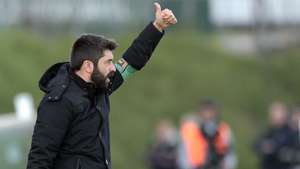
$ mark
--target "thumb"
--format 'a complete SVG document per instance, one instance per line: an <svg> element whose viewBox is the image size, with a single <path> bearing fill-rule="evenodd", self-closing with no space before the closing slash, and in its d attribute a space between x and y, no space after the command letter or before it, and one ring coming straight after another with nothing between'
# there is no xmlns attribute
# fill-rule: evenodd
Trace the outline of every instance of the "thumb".
<svg viewBox="0 0 300 169"><path fill-rule="evenodd" d="M158 14L156 13L161 13L161 7L159 3L155 2L154 4L155 8L155 13Z"/></svg>

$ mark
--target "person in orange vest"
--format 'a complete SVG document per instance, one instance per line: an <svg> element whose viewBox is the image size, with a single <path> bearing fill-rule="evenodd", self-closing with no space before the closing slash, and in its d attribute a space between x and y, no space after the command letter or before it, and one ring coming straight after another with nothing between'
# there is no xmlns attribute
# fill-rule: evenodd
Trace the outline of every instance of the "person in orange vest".
<svg viewBox="0 0 300 169"><path fill-rule="evenodd" d="M235 169L237 162L233 145L233 135L231 130L228 124L220 120L220 114L218 106L215 102L210 100L206 100L201 103L198 112L194 118L190 118L183 121L180 130L181 141L181 145L179 149L179 163L182 169Z"/></svg>

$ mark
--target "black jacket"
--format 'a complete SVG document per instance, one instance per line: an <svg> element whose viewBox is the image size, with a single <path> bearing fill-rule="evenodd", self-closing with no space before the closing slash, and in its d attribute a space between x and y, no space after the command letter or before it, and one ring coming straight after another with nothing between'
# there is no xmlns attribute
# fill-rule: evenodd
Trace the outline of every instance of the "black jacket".
<svg viewBox="0 0 300 169"><path fill-rule="evenodd" d="M261 162L261 168L264 169L288 169L291 165L287 162L282 160L281 158L281 154L282 150L292 143L293 139L293 136L291 130L287 127L289 126L281 126L283 127L274 128L276 127L271 127L257 139L255 143L255 148L254 146L256 153L260 156ZM266 149L266 145L268 145L267 152ZM289 154L284 154L285 157Z"/></svg>
<svg viewBox="0 0 300 169"><path fill-rule="evenodd" d="M109 95L115 91L123 82L121 74L117 71L111 81L112 81L107 90L98 90L90 83L86 82L69 70L69 63L58 63L49 68L42 77L39 84L40 88L45 94L38 108L37 118L32 138L32 143L28 159L27 169L98 169L111 168L109 130L109 114L110 108L109 99ZM139 70L146 64L155 48L162 37L163 33L159 32L151 22L134 41L124 54L123 57L130 65Z"/></svg>
<svg viewBox="0 0 300 169"><path fill-rule="evenodd" d="M147 159L148 165L150 169L177 169L179 168L177 163L178 159L178 144L177 146L176 142L159 142L159 141L151 145L151 146L147 155Z"/></svg>

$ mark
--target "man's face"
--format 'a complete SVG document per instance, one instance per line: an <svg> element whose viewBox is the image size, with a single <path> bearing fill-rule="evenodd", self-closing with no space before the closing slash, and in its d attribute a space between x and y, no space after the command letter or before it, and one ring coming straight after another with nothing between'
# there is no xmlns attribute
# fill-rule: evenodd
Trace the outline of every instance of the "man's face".
<svg viewBox="0 0 300 169"><path fill-rule="evenodd" d="M284 125L287 121L287 112L283 106L279 105L276 105L272 106L270 113L270 117L271 125L275 127L280 127Z"/></svg>
<svg viewBox="0 0 300 169"><path fill-rule="evenodd" d="M205 137L211 138L211 139L215 137L216 134L218 129L217 114L217 110L216 110L213 108L207 108L200 111L200 117L202 121L201 122L201 126L203 133L207 136Z"/></svg>
<svg viewBox="0 0 300 169"><path fill-rule="evenodd" d="M201 111L200 114L201 119L206 122L213 121L217 120L217 110L211 109L205 109Z"/></svg>
<svg viewBox="0 0 300 169"><path fill-rule="evenodd" d="M116 70L116 69L112 61L113 61L113 54L111 50L106 50L103 52L103 56L98 60L97 67L94 67L94 70L91 76L92 81L95 83L98 88L107 88L110 82L110 79L114 74Z"/></svg>

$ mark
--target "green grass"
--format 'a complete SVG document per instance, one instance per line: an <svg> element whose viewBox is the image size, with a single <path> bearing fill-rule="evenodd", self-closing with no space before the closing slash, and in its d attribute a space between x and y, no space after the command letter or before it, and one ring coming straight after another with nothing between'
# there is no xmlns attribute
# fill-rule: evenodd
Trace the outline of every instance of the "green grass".
<svg viewBox="0 0 300 169"><path fill-rule="evenodd" d="M154 126L161 118L169 118L177 124L185 113L194 110L200 98L215 98L222 106L222 117L231 124L236 138L239 163L239 169L253 169L258 167L255 156L252 152L252 144L255 136L266 123L267 107L272 100L282 100L290 104L296 103L300 94L300 79L297 75L300 71L298 55L300 50L296 49L278 52L265 59L257 57L238 57L224 52L216 41L215 37L195 32L168 32L165 37L157 48L150 63L140 72L127 81L111 98L111 122L113 167L126 169L137 168L144 168L144 153L146 146L152 138ZM48 67L56 62L68 60L69 51L74 38L69 36L53 37L45 37L27 32L11 31L1 31L0 36L0 94L0 112L13 112L12 97L19 92L27 91L33 94L37 105L42 94L38 89L37 83L41 75ZM121 46L115 53L117 59L122 53L131 42L135 34L117 37Z"/></svg>

